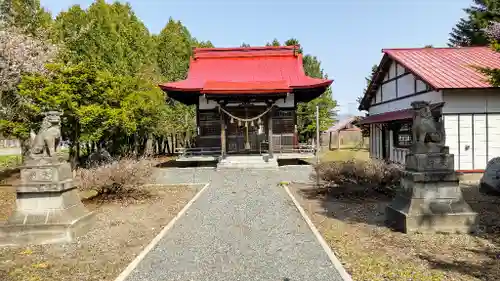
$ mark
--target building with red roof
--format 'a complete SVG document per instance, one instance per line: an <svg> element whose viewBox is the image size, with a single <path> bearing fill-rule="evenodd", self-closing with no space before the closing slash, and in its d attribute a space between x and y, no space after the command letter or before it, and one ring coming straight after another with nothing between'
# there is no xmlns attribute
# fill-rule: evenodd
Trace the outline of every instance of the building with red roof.
<svg viewBox="0 0 500 281"><path fill-rule="evenodd" d="M370 126L370 156L404 164L412 136L411 129L412 110L410 104L414 101L426 101L431 103L431 107L441 107L446 131L446 144L455 156L455 169L464 172L479 172L484 170L488 161L494 157L500 156L500 146L497 140L500 138L500 88L492 86L479 68L500 68L500 53L495 52L488 47L464 47L462 48L424 48L402 49L384 49L382 59L374 76L362 99L359 109L368 111L369 115L359 123Z"/></svg>
<svg viewBox="0 0 500 281"><path fill-rule="evenodd" d="M205 48L196 48L191 59L188 74L185 80L167 83L159 85L170 97L187 105L197 105L197 147L206 150L220 151L221 155L232 154L260 154L264 151L272 158L273 152L285 146L293 147L297 145L296 117L295 112L297 103L309 101L321 95L331 85L332 80L308 77L304 72L302 58L298 46L278 47Z"/></svg>

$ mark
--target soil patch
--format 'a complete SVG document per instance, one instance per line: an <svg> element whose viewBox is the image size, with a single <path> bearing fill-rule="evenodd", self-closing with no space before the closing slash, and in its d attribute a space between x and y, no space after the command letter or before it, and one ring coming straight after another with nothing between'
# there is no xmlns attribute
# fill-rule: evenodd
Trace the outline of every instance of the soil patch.
<svg viewBox="0 0 500 281"><path fill-rule="evenodd" d="M330 190L328 194L313 192L313 187L302 184L293 184L289 187L295 195L327 242L355 281L408 281L432 281L436 280L459 281L500 280L500 198L479 193L477 186L463 187L465 199L480 216L480 232L474 235L460 234L415 234L409 235L393 231L384 226L385 208L391 200L390 196L379 193L373 190L352 187L345 189Z"/></svg>
<svg viewBox="0 0 500 281"><path fill-rule="evenodd" d="M44 280L59 281L73 281L78 280L95 281L114 280L139 253L184 206L202 188L183 186L155 186L146 188L150 191L147 196L127 197L127 200L113 200L107 203L103 200L93 199L83 201L88 209L96 212L96 223L90 232L73 243L67 244L34 246L19 248L12 247L0 248L0 281L40 281ZM0 220L5 220L8 216L6 208L9 214L14 206L15 195L13 190L0 189Z"/></svg>

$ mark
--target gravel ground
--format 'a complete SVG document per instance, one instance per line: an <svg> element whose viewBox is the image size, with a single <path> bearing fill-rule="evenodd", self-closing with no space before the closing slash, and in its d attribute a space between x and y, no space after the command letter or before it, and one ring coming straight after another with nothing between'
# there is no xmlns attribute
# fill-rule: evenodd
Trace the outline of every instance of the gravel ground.
<svg viewBox="0 0 500 281"><path fill-rule="evenodd" d="M321 246L283 189L276 185L281 181L307 181L311 168L303 166L282 168L278 171L252 171L248 170L218 171L207 169L163 169L159 171L162 180L166 182L210 182L211 184L205 192L129 276L127 281L162 280L195 280L199 281L210 280L246 280L333 281L342 280Z"/></svg>
<svg viewBox="0 0 500 281"><path fill-rule="evenodd" d="M329 196L318 195L310 185L292 184L290 188L313 222L355 281L406 281L410 280L417 281L500 281L500 201L500 197L481 194L476 187L463 185L464 198L478 214L481 231L473 235L465 234L418 234L408 235L385 227L385 208L393 200L389 196L379 193L372 189L350 187L346 189L339 188L330 190Z"/></svg>
<svg viewBox="0 0 500 281"><path fill-rule="evenodd" d="M101 205L94 203L86 204L87 208L96 212L96 223L88 234L79 237L74 243L45 245L37 245L22 247L6 247L0 248L0 281L110 281L115 279L119 274L184 206L196 193L202 187L169 186L165 187L148 188L151 192L151 197L131 203L109 203ZM0 224L5 220L15 204L15 195L13 189L3 188L0 196L0 212Z"/></svg>

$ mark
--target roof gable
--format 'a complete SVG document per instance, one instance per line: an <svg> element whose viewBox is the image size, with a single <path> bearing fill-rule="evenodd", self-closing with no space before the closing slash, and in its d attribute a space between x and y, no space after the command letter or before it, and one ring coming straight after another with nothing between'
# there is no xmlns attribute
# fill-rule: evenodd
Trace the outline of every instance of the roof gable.
<svg viewBox="0 0 500 281"><path fill-rule="evenodd" d="M477 68L500 68L500 53L495 52L488 47L466 47L462 48L424 48L402 49L386 49L382 50L384 55L374 76L364 95L363 100L359 108L361 110L369 108L368 103L372 95L375 94L384 78L392 62L394 61L401 65L411 73L435 90L445 89L470 88L490 88L491 86L484 74L482 74Z"/></svg>

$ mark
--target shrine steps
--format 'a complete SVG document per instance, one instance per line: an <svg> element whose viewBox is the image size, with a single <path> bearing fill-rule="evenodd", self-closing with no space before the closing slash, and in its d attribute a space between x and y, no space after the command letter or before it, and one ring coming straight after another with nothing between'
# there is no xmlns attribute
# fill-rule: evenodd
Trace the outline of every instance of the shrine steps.
<svg viewBox="0 0 500 281"><path fill-rule="evenodd" d="M265 169L267 170L272 169L278 169L278 162L276 157L267 159L267 155L231 155L224 158L220 160L217 165L217 170L226 169Z"/></svg>

